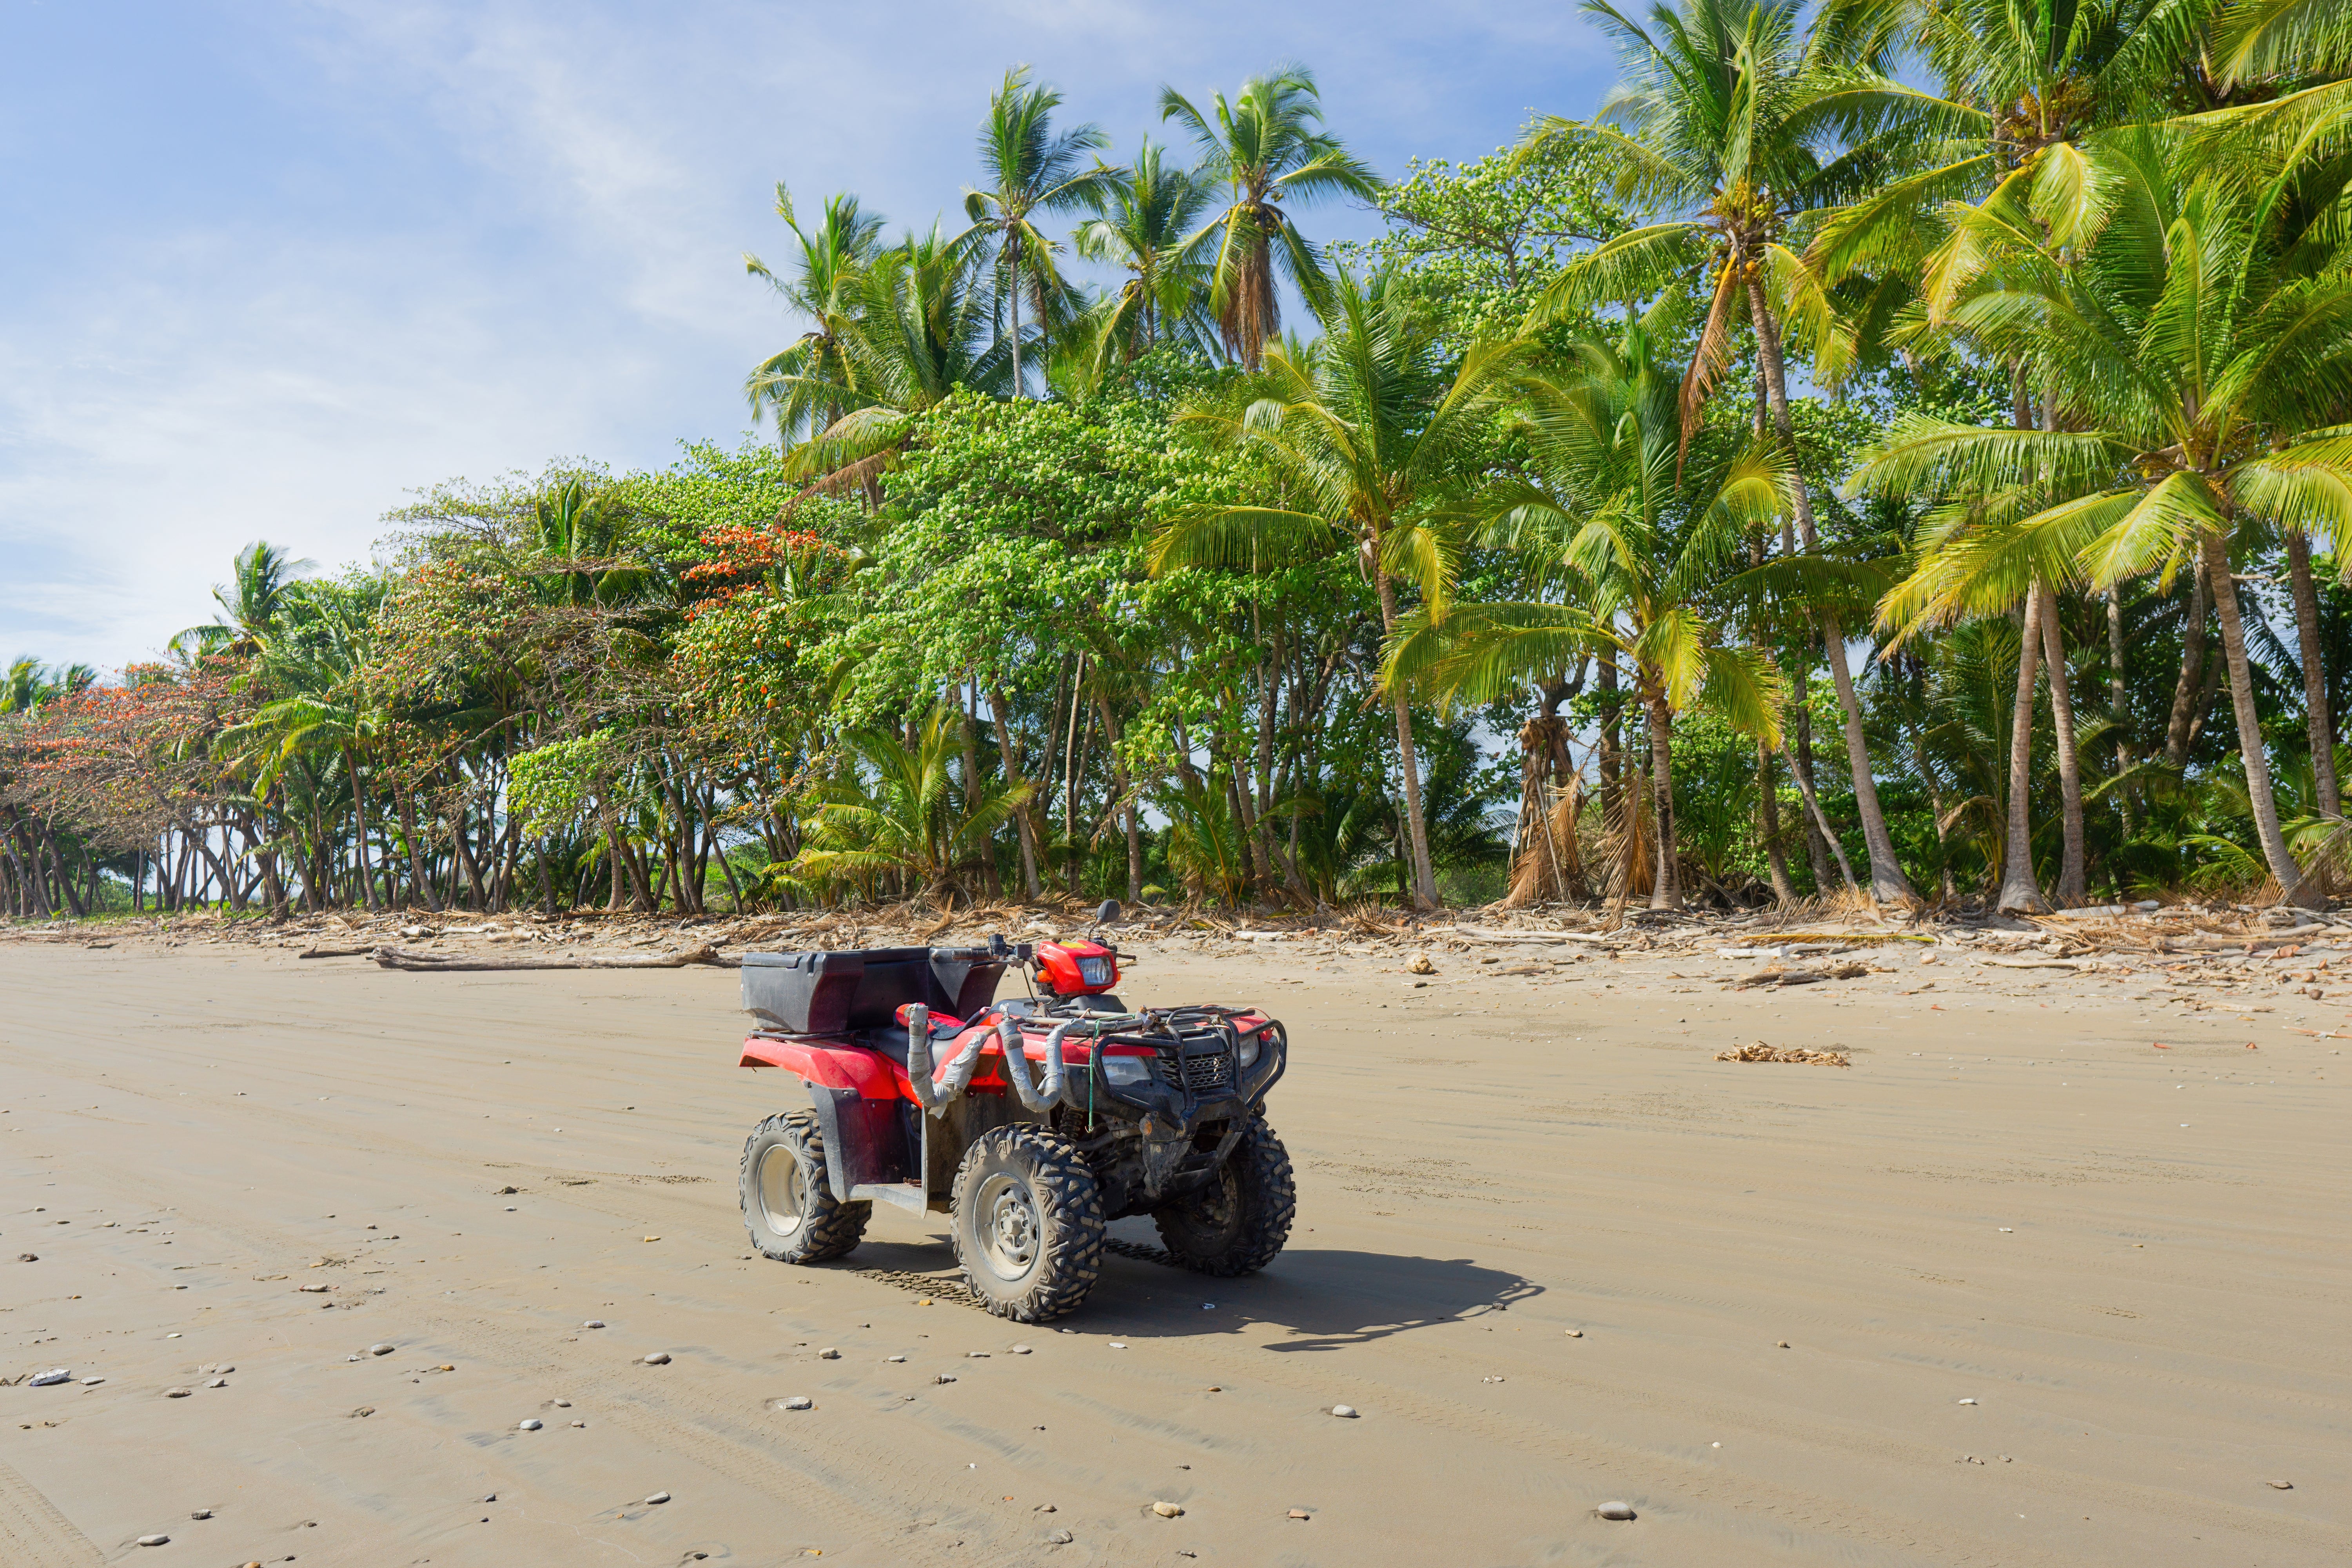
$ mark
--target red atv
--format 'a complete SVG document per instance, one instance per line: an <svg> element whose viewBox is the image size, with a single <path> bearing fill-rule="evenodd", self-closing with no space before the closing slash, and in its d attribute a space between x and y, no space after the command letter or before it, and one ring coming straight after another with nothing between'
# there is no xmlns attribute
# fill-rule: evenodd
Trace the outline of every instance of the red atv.
<svg viewBox="0 0 2352 1568"><path fill-rule="evenodd" d="M919 1214L945 1212L964 1276L992 1313L1029 1323L1075 1310L1097 1279L1108 1220L1150 1213L1175 1261L1203 1273L1230 1277L1263 1268L1285 1245L1296 1207L1291 1161L1263 1117L1265 1098L1286 1066L1286 1033L1259 1009L1204 1005L1129 1012L1113 993L1122 954L1095 940L1011 946L993 935L987 946L746 954L741 1003L760 1022L742 1047L742 1067L783 1067L805 1082L814 1108L770 1116L748 1139L740 1167L741 1206L752 1243L768 1258L804 1265L842 1257L857 1245L877 1199ZM995 999L1005 968L1017 964L1029 983L1027 997ZM1119 915L1115 900L1097 912L1097 929Z"/></svg>

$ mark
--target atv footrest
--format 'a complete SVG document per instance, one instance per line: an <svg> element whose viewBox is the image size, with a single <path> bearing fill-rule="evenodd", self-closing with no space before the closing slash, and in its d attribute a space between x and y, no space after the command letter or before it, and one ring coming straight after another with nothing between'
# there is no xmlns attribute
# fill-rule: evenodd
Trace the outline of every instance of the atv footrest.
<svg viewBox="0 0 2352 1568"><path fill-rule="evenodd" d="M854 1185L849 1194L849 1201L881 1201L919 1215L927 1211L927 1196L919 1183L902 1182L898 1183L866 1183Z"/></svg>

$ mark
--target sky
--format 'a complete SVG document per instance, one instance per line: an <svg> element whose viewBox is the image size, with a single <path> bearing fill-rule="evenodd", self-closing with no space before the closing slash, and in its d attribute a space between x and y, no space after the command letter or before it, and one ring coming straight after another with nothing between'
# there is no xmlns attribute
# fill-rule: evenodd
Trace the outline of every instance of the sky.
<svg viewBox="0 0 2352 1568"><path fill-rule="evenodd" d="M1302 62L1318 74L1331 129L1383 174L1413 157L1475 158L1512 141L1532 113L1590 114L1616 72L1613 56L1566 0L1173 5L1083 0L807 5L794 0L676 0L667 5L540 0L9 0L0 25L0 655L121 668L213 613L210 593L245 543L264 538L330 571L369 559L387 512L422 487L585 458L618 469L667 466L687 440L742 441L752 430L742 378L801 331L741 263L746 250L782 260L789 237L772 209L780 179L811 215L830 192L854 190L898 230L960 216L981 114L1007 67L1024 62L1112 137L1114 160L1144 135L1181 145L1153 107L1164 83L1199 100L1276 64ZM1301 218L1315 238L1364 237L1379 226L1363 209L1328 205Z"/></svg>

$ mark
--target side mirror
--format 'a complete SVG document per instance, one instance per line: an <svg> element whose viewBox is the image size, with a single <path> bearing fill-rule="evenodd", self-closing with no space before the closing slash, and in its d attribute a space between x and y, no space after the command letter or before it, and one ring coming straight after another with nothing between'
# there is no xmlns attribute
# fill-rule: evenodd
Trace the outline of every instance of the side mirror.
<svg viewBox="0 0 2352 1568"><path fill-rule="evenodd" d="M1095 920L1097 926L1120 920L1123 910L1119 900L1108 898L1097 910Z"/></svg>

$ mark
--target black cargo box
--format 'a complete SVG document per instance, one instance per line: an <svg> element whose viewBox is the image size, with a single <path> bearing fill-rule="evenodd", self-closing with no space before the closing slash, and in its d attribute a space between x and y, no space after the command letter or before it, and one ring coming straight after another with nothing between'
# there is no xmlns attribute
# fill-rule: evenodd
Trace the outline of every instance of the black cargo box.
<svg viewBox="0 0 2352 1568"><path fill-rule="evenodd" d="M765 1027L793 1034L835 1034L849 1030L892 1026L899 1005L919 1003L937 1012L965 1018L992 1002L1006 961L980 952L913 948L745 954L741 974L741 1005Z"/></svg>

